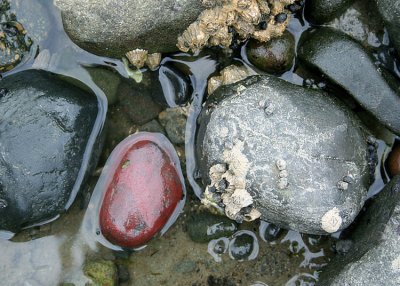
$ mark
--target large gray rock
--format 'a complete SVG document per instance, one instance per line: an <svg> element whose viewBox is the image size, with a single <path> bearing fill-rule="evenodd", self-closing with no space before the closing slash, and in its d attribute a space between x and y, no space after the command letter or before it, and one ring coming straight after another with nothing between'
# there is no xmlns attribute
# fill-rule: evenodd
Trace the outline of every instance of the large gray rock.
<svg viewBox="0 0 400 286"><path fill-rule="evenodd" d="M376 0L377 6L378 6L378 10L384 21L387 29L389 33L391 39L398 52L399 56L400 56L400 0Z"/></svg>
<svg viewBox="0 0 400 286"><path fill-rule="evenodd" d="M346 35L338 31L327 28L322 28L313 31L305 35L298 50L298 57L305 65L314 69L323 74L330 80L344 89L365 109L371 113L378 121L396 134L400 134L400 86L399 81L382 69L375 66L373 57L358 43Z"/></svg>
<svg viewBox="0 0 400 286"><path fill-rule="evenodd" d="M89 1L73 0L55 0L56 5L61 9L64 29L75 43L84 49L99 55L114 57L122 57L126 52L138 48L146 49L150 52L170 52L177 51L176 43L178 35L184 31L189 24L196 20L202 10L201 1L195 0L166 0L162 1L156 0L137 0L115 1L93 0Z"/></svg>
<svg viewBox="0 0 400 286"><path fill-rule="evenodd" d="M347 227L353 220L363 206L368 186L367 150L366 135L360 122L346 106L327 94L293 85L277 78L268 76L254 76L238 83L220 88L209 98L201 114L199 134L197 140L197 151L201 176L207 188L203 202L223 206L227 215L236 220L255 218L260 211L262 219L282 227L313 234L324 234L336 232Z"/></svg>
<svg viewBox="0 0 400 286"><path fill-rule="evenodd" d="M389 286L400 285L400 176L393 179L372 202L368 207L366 213L363 214L358 222L356 227L351 236L354 243L349 253L345 255L339 255L334 258L322 272L318 285L325 286L333 286L346 285L350 286L375 285L382 285Z"/></svg>
<svg viewBox="0 0 400 286"><path fill-rule="evenodd" d="M99 151L93 141L98 136L99 128L94 126L98 116L100 102L96 96L63 81L57 76L43 71L29 70L9 76L0 81L0 157L0 230L16 232L25 227L44 222L57 216L70 206L81 185L83 176L93 168Z"/></svg>

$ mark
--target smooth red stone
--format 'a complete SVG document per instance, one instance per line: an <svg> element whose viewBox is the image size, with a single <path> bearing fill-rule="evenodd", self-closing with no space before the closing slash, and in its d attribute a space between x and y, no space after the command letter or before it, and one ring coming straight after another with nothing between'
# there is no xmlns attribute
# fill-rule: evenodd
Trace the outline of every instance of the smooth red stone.
<svg viewBox="0 0 400 286"><path fill-rule="evenodd" d="M114 175L106 187L106 192L100 209L99 220L101 232L108 241L116 245L127 248L135 248L141 246L147 242L163 228L183 197L184 193L184 187L175 164L168 154L168 150L163 150L157 142L146 140L141 140L133 143L126 151L118 162L118 166L111 166L110 170L115 170Z"/></svg>
<svg viewBox="0 0 400 286"><path fill-rule="evenodd" d="M388 157L386 161L386 167L389 174L392 177L400 174L400 142L396 141L395 142L390 153L389 153Z"/></svg>

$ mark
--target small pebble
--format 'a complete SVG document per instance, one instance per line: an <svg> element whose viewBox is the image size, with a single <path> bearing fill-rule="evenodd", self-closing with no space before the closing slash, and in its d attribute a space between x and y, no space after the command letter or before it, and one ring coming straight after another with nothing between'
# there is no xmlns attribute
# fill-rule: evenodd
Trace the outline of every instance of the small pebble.
<svg viewBox="0 0 400 286"><path fill-rule="evenodd" d="M275 20L277 23L281 23L285 22L287 18L287 14L285 13L280 13L275 16Z"/></svg>

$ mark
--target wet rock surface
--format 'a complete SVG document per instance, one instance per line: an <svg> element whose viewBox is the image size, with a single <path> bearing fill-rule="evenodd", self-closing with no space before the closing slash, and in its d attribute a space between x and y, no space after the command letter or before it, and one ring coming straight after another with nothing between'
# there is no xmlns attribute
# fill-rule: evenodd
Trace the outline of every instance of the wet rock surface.
<svg viewBox="0 0 400 286"><path fill-rule="evenodd" d="M394 46L396 47L399 57L400 55L400 2L395 0L375 0L378 7L378 10L384 21L390 37Z"/></svg>
<svg viewBox="0 0 400 286"><path fill-rule="evenodd" d="M328 22L332 20L346 10L355 0L308 0L306 4L306 16L307 20L316 24L322 24Z"/></svg>
<svg viewBox="0 0 400 286"><path fill-rule="evenodd" d="M131 136L120 143L112 153L103 170L97 185L87 213L87 221L89 225L99 220L99 228L95 227L96 236L102 235L112 245L130 249L142 246L157 234L165 232L164 227L169 227L180 211L185 198L185 188L178 158L171 144L163 135L143 132Z"/></svg>
<svg viewBox="0 0 400 286"><path fill-rule="evenodd" d="M295 40L292 34L287 31L285 31L282 36L273 39L265 43L261 43L255 40L250 40L246 47L246 51L248 59L253 65L262 70L271 73L279 74L284 72L290 69L293 64L295 53Z"/></svg>
<svg viewBox="0 0 400 286"><path fill-rule="evenodd" d="M321 279L317 285L391 285L399 285L400 281L400 241L399 237L400 221L400 177L397 176L374 198L368 207L367 211L363 213L350 237L354 243L346 255L340 255L335 258L321 274Z"/></svg>
<svg viewBox="0 0 400 286"><path fill-rule="evenodd" d="M331 233L346 228L354 219L363 205L368 185L367 149L366 134L360 121L340 102L327 94L298 87L271 76L254 76L230 86L221 87L209 98L201 116L199 134L197 140L197 149L201 175L207 188L202 202L223 208L228 217L238 220L260 218L282 227L296 230L307 233L322 234Z"/></svg>
<svg viewBox="0 0 400 286"><path fill-rule="evenodd" d="M215 215L205 211L197 213L197 212L192 213L188 218L186 224L187 229L189 237L195 242L207 242L213 239L223 237L227 237L233 234L237 229L237 223L229 219L224 216L219 215Z"/></svg>
<svg viewBox="0 0 400 286"><path fill-rule="evenodd" d="M306 65L323 74L330 80L341 87L365 109L373 115L378 121L396 134L400 134L400 104L399 81L386 71L376 66L372 57L362 46L344 34L335 30L326 28L322 28L305 35L298 50L298 58Z"/></svg>
<svg viewBox="0 0 400 286"><path fill-rule="evenodd" d="M58 0L54 1L62 13L64 28L73 41L81 47L95 54L120 58L127 52L138 48L147 50L151 53L158 52L170 52L177 51L176 45L178 36L189 24L195 20L203 9L199 0L186 0L180 1L172 0L162 1L132 0L115 3L100 1Z"/></svg>
<svg viewBox="0 0 400 286"><path fill-rule="evenodd" d="M379 14L376 13L377 9L375 0L366 0L364 1L356 1L338 17L324 25L340 30L359 42L366 48L370 48L372 47L377 48L382 45L384 38L384 24Z"/></svg>
<svg viewBox="0 0 400 286"><path fill-rule="evenodd" d="M0 98L0 197L2 202L0 210L0 229L14 232L24 227L51 219L64 212L67 204L76 194L80 186L77 177L88 171L83 163L84 152L92 152L91 147L87 145L92 132L98 113L98 101L95 95L90 94L64 82L52 74L41 71L32 70L15 74L0 81L0 88L3 92ZM95 158L99 154L93 154Z"/></svg>

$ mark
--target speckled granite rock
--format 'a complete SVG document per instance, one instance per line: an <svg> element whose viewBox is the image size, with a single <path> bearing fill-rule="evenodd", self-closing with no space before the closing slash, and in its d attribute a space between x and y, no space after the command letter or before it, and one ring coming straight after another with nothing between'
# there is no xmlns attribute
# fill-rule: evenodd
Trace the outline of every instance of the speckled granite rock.
<svg viewBox="0 0 400 286"><path fill-rule="evenodd" d="M183 32L186 27L195 20L204 8L199 0L167 0L163 1L151 0L105 1L55 0L56 5L61 9L64 28L72 40L82 48L96 54L113 57L122 57L126 52L139 48L146 49L152 52L170 52L177 51L176 45L178 35Z"/></svg>
<svg viewBox="0 0 400 286"><path fill-rule="evenodd" d="M201 114L199 134L197 140L197 151L202 179L207 188L203 202L224 207L227 216L236 220L251 219L259 216L263 219L279 226L313 234L321 234L332 233L345 228L353 221L363 205L368 186L367 149L366 134L361 123L345 105L327 94L293 85L272 76L254 76L237 83L219 88L208 100Z"/></svg>

